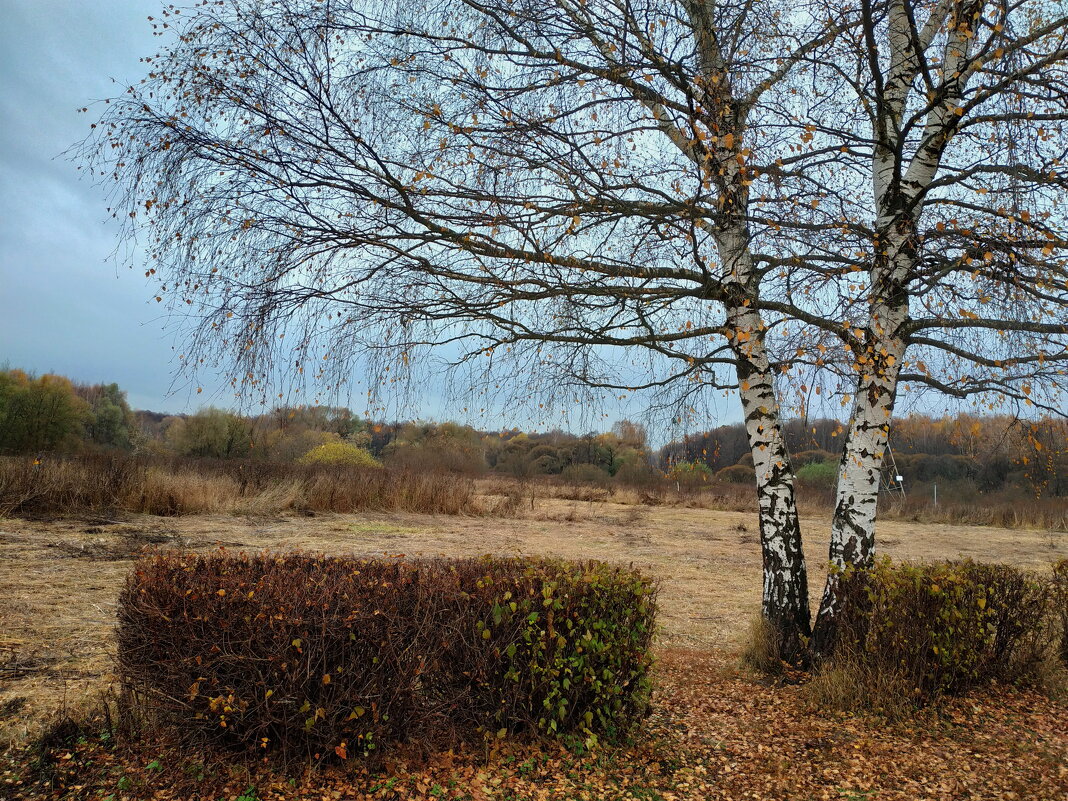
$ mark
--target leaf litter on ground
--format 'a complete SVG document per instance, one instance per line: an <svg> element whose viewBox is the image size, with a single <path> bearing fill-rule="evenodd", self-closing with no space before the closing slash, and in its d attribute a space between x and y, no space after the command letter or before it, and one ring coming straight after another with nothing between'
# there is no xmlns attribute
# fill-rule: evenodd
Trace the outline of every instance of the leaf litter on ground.
<svg viewBox="0 0 1068 801"><path fill-rule="evenodd" d="M414 755L399 747L373 766L358 760L283 767L269 759L253 762L198 755L155 741L125 741L112 748L89 728L37 749L8 751L0 780L0 795L13 799L201 799L251 801L391 801L395 799L451 799L471 801L537 801L581 799L592 801L680 801L691 799L835 799L839 801L953 799L1048 799L1068 797L1068 706L1035 692L997 686L949 702L942 708L899 722L816 709L800 685L769 685L738 669L734 658L721 653L674 649L660 651L653 709L628 745L582 753L555 745L495 741L485 746Z"/></svg>

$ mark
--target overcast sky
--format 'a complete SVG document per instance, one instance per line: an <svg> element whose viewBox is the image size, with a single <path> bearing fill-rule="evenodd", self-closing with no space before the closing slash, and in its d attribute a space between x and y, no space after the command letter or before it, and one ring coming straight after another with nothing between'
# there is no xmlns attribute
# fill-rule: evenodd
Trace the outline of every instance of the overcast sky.
<svg viewBox="0 0 1068 801"><path fill-rule="evenodd" d="M139 264L131 269L113 255L117 245L117 223L109 218L104 188L85 180L63 152L87 135L90 123L100 116L92 101L114 96L145 73L139 58L155 54L158 43L146 18L159 12L158 0L0 0L0 191L0 365L37 373L54 372L85 382L118 382L134 407L173 412L192 410L203 404L236 405L223 380L201 375L206 394L196 395L194 386L175 378L174 337L165 330L159 306ZM515 418L515 408L506 419L468 419L443 412L434 392L415 408L392 408L390 414L402 417L455 417L487 429L509 424L550 427L567 421L538 420L536 409L528 421ZM604 427L628 411L618 408L574 422L581 427L596 416Z"/></svg>
<svg viewBox="0 0 1068 801"><path fill-rule="evenodd" d="M107 213L106 188L85 179L65 152L89 133L89 126L100 114L93 102L122 93L125 86L142 78L147 66L138 60L156 53L159 44L146 17L159 15L159 0L0 0L0 183L0 367L20 368L36 374L55 372L83 382L116 382L126 391L132 407L172 412L191 411L208 404L230 407L239 405L221 376L201 375L195 384L176 376L176 356L182 345L167 329L141 263L131 265L116 254L118 225ZM389 410L402 417L443 417L433 395L417 406Z"/></svg>
<svg viewBox="0 0 1068 801"><path fill-rule="evenodd" d="M198 404L180 384L172 388L173 351L143 274L109 258L116 246L116 227L108 216L102 189L83 179L63 152L87 133L91 115L76 112L94 100L117 94L123 85L139 77L144 67L137 59L154 52L156 42L146 17L159 11L155 0L0 0L0 205L0 364L36 372L56 372L87 382L114 381L127 390L132 406L177 412ZM215 396L225 406L230 399Z"/></svg>

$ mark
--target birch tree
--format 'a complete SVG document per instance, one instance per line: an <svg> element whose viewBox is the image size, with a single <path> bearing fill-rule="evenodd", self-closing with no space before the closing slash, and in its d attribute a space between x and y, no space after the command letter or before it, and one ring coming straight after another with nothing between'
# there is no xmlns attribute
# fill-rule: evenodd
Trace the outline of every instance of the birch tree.
<svg viewBox="0 0 1068 801"><path fill-rule="evenodd" d="M843 29L831 70L822 75L852 92L852 107L813 127L817 140L840 143L839 171L829 181L851 226L834 228L834 258L814 254L825 274L834 274L828 292L843 311L838 353L843 401L853 403L838 481L829 553L833 569L822 598L815 639L817 651L833 645L837 571L873 562L879 479L895 403L902 386L985 403L992 409L1039 410L1063 415L1068 339L1068 217L1063 206L1068 183L1068 8L1055 0L860 0L857 27ZM841 176L865 175L866 189Z"/></svg>
<svg viewBox="0 0 1068 801"><path fill-rule="evenodd" d="M329 381L343 379L358 357L373 362L386 385L426 362L428 349L445 347L454 370L487 392L519 381L558 400L580 400L582 391L644 392L659 406L695 411L708 393L738 391L755 464L764 570L763 612L779 632L783 657L801 661L810 627L806 568L775 383L788 361L772 360L766 340L785 307L764 309L763 298L786 275L776 241L784 223L776 210L807 203L815 190L804 167L827 153L794 151L799 119L826 98L806 86L801 72L838 34L839 18L782 0L724 3L707 0L445 0L417 5L331 0L225 1L166 12L154 22L165 43L142 81L109 102L86 145L90 170L115 182L114 211L147 248L159 292L189 329L191 365L215 359L231 365L236 389L262 390L279 370ZM813 318L809 324L833 329L833 321Z"/></svg>

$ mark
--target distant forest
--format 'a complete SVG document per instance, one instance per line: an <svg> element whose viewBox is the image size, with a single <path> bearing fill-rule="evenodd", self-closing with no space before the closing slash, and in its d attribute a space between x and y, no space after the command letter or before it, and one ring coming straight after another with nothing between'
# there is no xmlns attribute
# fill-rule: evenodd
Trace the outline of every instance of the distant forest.
<svg viewBox="0 0 1068 801"><path fill-rule="evenodd" d="M80 384L58 375L35 376L18 369L0 371L0 455L43 455L105 450L228 460L241 459L281 463L338 462L416 470L436 470L475 476L492 473L522 478L557 476L569 481L640 486L668 480L691 487L711 482L746 483L752 481L752 460L743 424L723 425L652 450L643 425L623 419L605 433L527 432L515 428L489 432L450 422L370 422L345 407L321 406L279 407L266 414L250 416L207 407L193 414L171 415L130 409L125 393L115 384ZM961 415L950 417L911 416L895 421L890 437L894 461L907 487L936 483L980 493L1008 490L1068 497L1068 421L1051 417L1023 420L1006 416ZM844 429L841 422L827 419L795 420L787 422L786 433L794 469L804 484L833 487Z"/></svg>

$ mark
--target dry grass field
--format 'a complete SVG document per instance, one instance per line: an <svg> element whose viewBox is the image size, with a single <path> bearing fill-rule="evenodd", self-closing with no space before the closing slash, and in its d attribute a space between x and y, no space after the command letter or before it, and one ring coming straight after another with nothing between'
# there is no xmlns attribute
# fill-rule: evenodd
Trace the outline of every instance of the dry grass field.
<svg viewBox="0 0 1068 801"><path fill-rule="evenodd" d="M805 686L773 686L740 667L739 654L759 606L761 566L757 520L751 512L712 510L699 497L643 506L638 494L556 490L531 497L485 481L473 516L406 513L223 514L162 517L122 512L107 518L88 514L36 519L0 518L0 797L16 799L233 799L243 801L314 799L389 799L681 801L685 799L1015 799L1068 797L1068 704L1033 691L995 688L951 701L943 710L899 723L816 708ZM378 767L325 765L313 770L225 762L185 753L154 739L125 740L122 748L112 749L93 735L101 721L56 741L54 724L65 719L89 720L113 687L113 632L118 591L135 558L150 549L211 550L245 551L296 549L354 555L544 555L634 563L663 581L653 713L633 743L621 749L583 755L532 745L504 743L489 750L407 755L402 750ZM974 558L1041 570L1068 553L1068 533L1053 531L890 521L879 524L880 549L896 559ZM822 584L828 520L812 516L804 520L814 597ZM22 748L52 730L53 745Z"/></svg>
<svg viewBox="0 0 1068 801"><path fill-rule="evenodd" d="M68 517L49 520L0 519L0 740L23 740L61 713L94 704L111 683L112 632L118 589L134 558L146 548L259 550L294 548L338 554L375 555L476 555L480 554L543 555L634 563L663 580L660 647L732 655L740 650L749 623L759 609L761 564L757 522L753 514L671 505L652 506L537 497L532 506L527 498L513 515L468 517L406 513L272 517L194 516L165 518L124 513L119 519ZM897 559L972 558L1043 570L1056 558L1068 556L1068 535L1047 531L885 521L879 527L881 551ZM819 596L828 520L805 519L813 595Z"/></svg>

